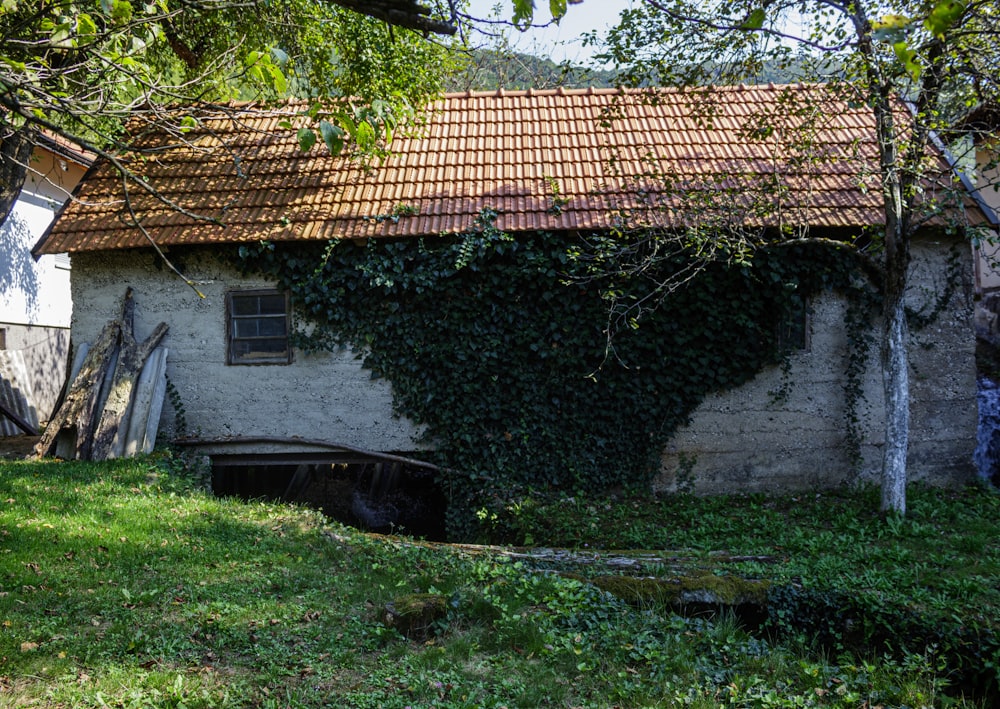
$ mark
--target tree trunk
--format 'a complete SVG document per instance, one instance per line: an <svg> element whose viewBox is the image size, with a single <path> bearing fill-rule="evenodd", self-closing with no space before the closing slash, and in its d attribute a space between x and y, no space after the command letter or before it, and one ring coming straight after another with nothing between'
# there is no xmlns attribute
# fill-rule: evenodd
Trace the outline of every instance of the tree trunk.
<svg viewBox="0 0 1000 709"><path fill-rule="evenodd" d="M34 147L35 131L26 126L4 135L0 136L0 225L5 222L19 195L27 174L27 165Z"/></svg>
<svg viewBox="0 0 1000 709"><path fill-rule="evenodd" d="M907 459L910 415L909 405L908 350L908 334L904 301L901 293L890 299L887 292L884 312L883 337L881 358L886 422L881 483L881 511L904 515L906 510Z"/></svg>
<svg viewBox="0 0 1000 709"><path fill-rule="evenodd" d="M905 295L910 258L907 225L908 221L903 198L904 189L896 161L890 112L875 111L880 128L879 138L883 148L883 189L886 221L884 234L885 264L885 284L883 296L883 326L881 348L881 360L886 421L881 479L882 496L881 511L904 515L906 508L907 460L910 416L909 406L908 335L905 307Z"/></svg>

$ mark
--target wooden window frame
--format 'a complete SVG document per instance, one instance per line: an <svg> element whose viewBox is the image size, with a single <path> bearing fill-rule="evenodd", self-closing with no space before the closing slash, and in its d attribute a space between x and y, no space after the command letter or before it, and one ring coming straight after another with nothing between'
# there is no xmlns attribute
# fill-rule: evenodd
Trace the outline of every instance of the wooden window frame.
<svg viewBox="0 0 1000 709"><path fill-rule="evenodd" d="M290 337L292 323L290 301L288 294L277 289L233 289L226 292L226 364L233 366L275 365L289 365L292 361L293 355ZM283 316L285 324L285 348L283 352L268 356L242 356L237 353L237 345L255 338L237 337L236 321L244 319L265 318L277 318ZM282 313L260 313L253 315L237 315L234 306L234 299L245 297L263 297L266 296L282 296L284 305ZM270 336L262 339L283 339L278 336Z"/></svg>

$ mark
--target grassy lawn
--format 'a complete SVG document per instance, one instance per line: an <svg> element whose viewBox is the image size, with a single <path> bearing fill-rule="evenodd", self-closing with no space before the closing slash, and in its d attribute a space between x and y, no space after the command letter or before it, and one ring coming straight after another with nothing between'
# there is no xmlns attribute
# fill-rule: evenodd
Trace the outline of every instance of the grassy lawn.
<svg viewBox="0 0 1000 709"><path fill-rule="evenodd" d="M513 558L487 550L415 544L409 540L368 536L327 521L312 511L289 506L216 499L200 491L176 459L158 458L97 464L0 462L0 707L634 707L643 706L850 707L991 706L996 697L962 698L960 682L975 678L980 691L995 685L1000 609L1000 496L987 490L945 491L913 488L906 520L880 520L873 491L793 497L591 501L575 498L524 500L494 525L497 538L590 551L615 548L662 550L644 559L641 576L670 576L683 569L771 581L769 626L751 635L732 615L686 617L651 599L631 605L598 589L586 578L609 570L575 565L572 578L557 572L565 562ZM385 604L415 592L443 598L445 612L420 634L407 638L385 624Z"/></svg>

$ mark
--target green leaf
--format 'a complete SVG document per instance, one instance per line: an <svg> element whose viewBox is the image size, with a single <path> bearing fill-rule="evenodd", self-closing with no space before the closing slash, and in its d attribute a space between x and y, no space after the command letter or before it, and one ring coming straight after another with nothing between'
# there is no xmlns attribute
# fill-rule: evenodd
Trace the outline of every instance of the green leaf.
<svg viewBox="0 0 1000 709"><path fill-rule="evenodd" d="M550 0L550 11L553 18L558 21L560 19L566 14L567 8L567 0Z"/></svg>
<svg viewBox="0 0 1000 709"><path fill-rule="evenodd" d="M95 23L89 14L83 13L77 16L76 31L81 38L88 39L96 35L97 28Z"/></svg>
<svg viewBox="0 0 1000 709"><path fill-rule="evenodd" d="M180 122L180 128L182 133L186 133L193 129L197 127L197 121L191 116L184 116Z"/></svg>
<svg viewBox="0 0 1000 709"><path fill-rule="evenodd" d="M337 155L343 150L344 144L344 138L346 134L342 128L323 119L319 124L319 129L324 141L332 155Z"/></svg>
<svg viewBox="0 0 1000 709"><path fill-rule="evenodd" d="M906 34L913 24L913 20L907 16L899 14L886 14L876 21L872 21L873 36L876 40L893 44L905 41Z"/></svg>
<svg viewBox="0 0 1000 709"><path fill-rule="evenodd" d="M269 61L264 64L263 68L269 81L270 86L278 95L286 93L288 86L287 79L280 67Z"/></svg>
<svg viewBox="0 0 1000 709"><path fill-rule="evenodd" d="M914 82L918 80L922 69L915 59L917 55L916 51L909 49L907 42L897 42L892 45L894 53L902 64L906 72Z"/></svg>
<svg viewBox="0 0 1000 709"><path fill-rule="evenodd" d="M523 28L530 24L533 17L534 9L534 4L533 0L513 0L514 8L514 13L511 21L517 26Z"/></svg>
<svg viewBox="0 0 1000 709"><path fill-rule="evenodd" d="M924 24L934 36L941 38L960 18L966 9L967 3L963 0L940 0L935 5Z"/></svg>
<svg viewBox="0 0 1000 709"><path fill-rule="evenodd" d="M289 58L288 54L280 48L272 47L270 53L273 60L278 65L283 68L288 65Z"/></svg>
<svg viewBox="0 0 1000 709"><path fill-rule="evenodd" d="M757 30L763 27L766 16L765 8L755 8L741 26L741 29L750 30Z"/></svg>
<svg viewBox="0 0 1000 709"><path fill-rule="evenodd" d="M70 37L72 27L69 22L64 22L55 27L51 33L49 42L51 46L62 48L68 48L76 44Z"/></svg>
<svg viewBox="0 0 1000 709"><path fill-rule="evenodd" d="M357 124L357 131L354 137L359 147L364 151L371 150L375 145L377 141L377 134L373 126L367 121L363 121Z"/></svg>
<svg viewBox="0 0 1000 709"><path fill-rule="evenodd" d="M126 0L113 0L113 5L111 15L113 21L118 24L125 24L131 21L133 14L133 9L131 3Z"/></svg>
<svg viewBox="0 0 1000 709"><path fill-rule="evenodd" d="M298 130L297 135L300 150L303 152L308 152L317 141L317 137L314 131L308 128L304 127Z"/></svg>

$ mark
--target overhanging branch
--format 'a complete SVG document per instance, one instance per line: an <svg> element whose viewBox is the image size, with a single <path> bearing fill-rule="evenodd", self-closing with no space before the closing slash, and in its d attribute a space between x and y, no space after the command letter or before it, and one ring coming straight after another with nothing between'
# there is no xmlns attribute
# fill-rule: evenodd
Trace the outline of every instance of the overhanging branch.
<svg viewBox="0 0 1000 709"><path fill-rule="evenodd" d="M453 21L438 20L430 17L431 11L426 7L413 0L329 0L334 4L358 13L382 20L392 25L429 33L445 35L454 35L458 28Z"/></svg>

